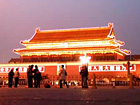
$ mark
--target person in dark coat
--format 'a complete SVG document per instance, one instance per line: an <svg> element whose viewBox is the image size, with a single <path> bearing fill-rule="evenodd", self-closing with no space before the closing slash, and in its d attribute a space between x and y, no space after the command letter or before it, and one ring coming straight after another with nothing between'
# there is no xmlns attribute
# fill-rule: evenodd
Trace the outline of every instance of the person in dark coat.
<svg viewBox="0 0 140 105"><path fill-rule="evenodd" d="M11 70L8 74L8 81L9 79L8 85L11 89L12 86L14 73L12 68Z"/></svg>
<svg viewBox="0 0 140 105"><path fill-rule="evenodd" d="M33 65L29 65L28 69L27 70L27 74L28 84L28 88L32 88L33 86L33 78L32 80L33 76L32 75L33 71L32 73L33 67Z"/></svg>
<svg viewBox="0 0 140 105"><path fill-rule="evenodd" d="M38 86L38 82L37 84L38 77L37 72L38 70L39 72L38 67L39 66L35 65L35 68L33 72L34 74L34 87L37 88Z"/></svg>
<svg viewBox="0 0 140 105"><path fill-rule="evenodd" d="M37 70L36 73L37 83L37 87L40 88L40 82L42 78L41 74L39 70Z"/></svg>
<svg viewBox="0 0 140 105"><path fill-rule="evenodd" d="M82 88L88 88L88 82L87 84L88 76L88 69L86 65L84 65L83 64L82 69L80 72L81 77L82 81Z"/></svg>
<svg viewBox="0 0 140 105"><path fill-rule="evenodd" d="M19 78L19 68L16 68L16 70L14 74L15 80L15 87L16 89L18 84Z"/></svg>

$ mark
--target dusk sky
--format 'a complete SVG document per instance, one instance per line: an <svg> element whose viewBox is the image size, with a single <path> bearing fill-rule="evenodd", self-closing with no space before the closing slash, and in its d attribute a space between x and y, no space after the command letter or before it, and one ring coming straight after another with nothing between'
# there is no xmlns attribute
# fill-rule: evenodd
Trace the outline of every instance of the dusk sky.
<svg viewBox="0 0 140 105"><path fill-rule="evenodd" d="M131 50L132 54L140 54L140 46L139 48L140 42L140 0L0 0L0 63L6 63L12 58L19 58L19 55L15 54L12 49L22 48L26 48L18 42L22 41L20 40L30 39L34 33L36 28L38 27L42 30L58 29L77 28L92 27L96 27L107 26L108 22L110 22L114 23L115 34L117 40L120 40L125 42L125 46L121 48Z"/></svg>

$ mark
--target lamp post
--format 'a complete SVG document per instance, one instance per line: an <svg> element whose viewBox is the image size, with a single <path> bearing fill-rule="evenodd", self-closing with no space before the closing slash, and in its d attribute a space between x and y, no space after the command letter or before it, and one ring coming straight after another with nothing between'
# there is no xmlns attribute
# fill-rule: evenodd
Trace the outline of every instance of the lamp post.
<svg viewBox="0 0 140 105"><path fill-rule="evenodd" d="M133 86L133 80L132 73L130 73L130 67L134 66L132 65L134 64L130 64L130 61L127 61L127 64L123 64L124 67L125 65L127 72L127 77L129 80L129 88L131 89L135 88Z"/></svg>

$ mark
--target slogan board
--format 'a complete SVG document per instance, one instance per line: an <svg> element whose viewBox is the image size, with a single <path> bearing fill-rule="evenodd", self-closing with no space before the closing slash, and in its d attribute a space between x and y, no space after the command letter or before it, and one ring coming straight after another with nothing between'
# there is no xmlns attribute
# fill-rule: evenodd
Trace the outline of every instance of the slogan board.
<svg viewBox="0 0 140 105"><path fill-rule="evenodd" d="M22 73L26 73L28 68L28 67L0 67L0 73L9 73L11 69L13 69L15 73L16 69L17 68L19 68L19 72ZM44 72L45 71L44 66L39 66L38 68L40 72ZM35 69L34 67L33 69Z"/></svg>
<svg viewBox="0 0 140 105"><path fill-rule="evenodd" d="M121 65L91 65L89 66L88 67L88 71L91 72L101 72L114 71L127 71L125 66ZM134 66L130 67L130 71L136 71L136 65L132 65ZM79 66L79 72L81 70L81 66Z"/></svg>

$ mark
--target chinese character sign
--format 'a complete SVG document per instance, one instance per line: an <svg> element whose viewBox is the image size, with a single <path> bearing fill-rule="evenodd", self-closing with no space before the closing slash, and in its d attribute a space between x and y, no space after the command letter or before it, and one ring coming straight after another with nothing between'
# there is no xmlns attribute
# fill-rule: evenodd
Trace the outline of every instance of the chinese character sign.
<svg viewBox="0 0 140 105"><path fill-rule="evenodd" d="M111 71L127 71L125 66L121 65L92 65L94 66L90 65L92 66L88 66L88 71L91 72L98 72ZM130 67L130 71L136 71L136 65L132 65L134 66ZM79 72L81 70L81 66L79 66Z"/></svg>
<svg viewBox="0 0 140 105"><path fill-rule="evenodd" d="M19 68L19 72L22 73L26 73L28 68L28 67L0 67L0 73L6 73L10 72L10 71L12 68L15 72L16 70L16 68ZM45 70L44 71L44 66L39 66L38 68L40 72L44 72ZM34 69L34 68L33 67L33 69Z"/></svg>

